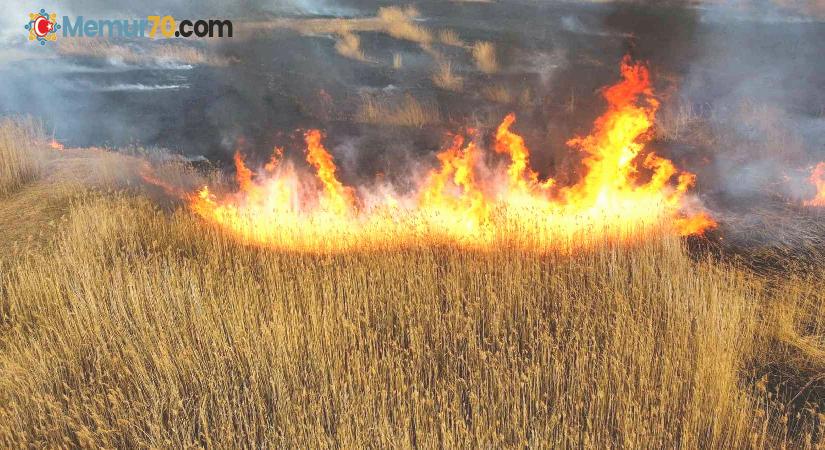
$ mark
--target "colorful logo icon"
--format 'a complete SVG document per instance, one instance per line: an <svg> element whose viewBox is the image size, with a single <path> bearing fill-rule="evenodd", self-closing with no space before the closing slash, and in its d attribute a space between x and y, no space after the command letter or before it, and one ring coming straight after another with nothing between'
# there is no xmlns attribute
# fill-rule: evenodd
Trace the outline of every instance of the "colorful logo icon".
<svg viewBox="0 0 825 450"><path fill-rule="evenodd" d="M56 31L60 29L62 26L56 23L57 17L56 13L47 14L44 8L37 13L31 13L29 16L30 19L24 28L29 31L29 40L32 41L36 39L42 46L48 41L55 41L57 37Z"/></svg>

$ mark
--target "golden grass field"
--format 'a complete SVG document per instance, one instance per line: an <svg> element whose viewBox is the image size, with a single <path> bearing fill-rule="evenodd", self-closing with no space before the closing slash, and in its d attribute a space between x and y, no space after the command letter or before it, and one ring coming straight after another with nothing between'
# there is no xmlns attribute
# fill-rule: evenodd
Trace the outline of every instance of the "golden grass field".
<svg viewBox="0 0 825 450"><path fill-rule="evenodd" d="M665 236L647 236L632 246L606 242L592 250L571 255L525 253L510 249L476 253L445 247L324 255L294 254L241 245L139 182L137 158L96 149L47 150L37 124L3 121L0 132L0 318L0 447L340 447L445 447L816 448L821 445L825 419L821 410L825 368L825 266L778 276L756 274L735 264L690 256L683 241Z"/></svg>

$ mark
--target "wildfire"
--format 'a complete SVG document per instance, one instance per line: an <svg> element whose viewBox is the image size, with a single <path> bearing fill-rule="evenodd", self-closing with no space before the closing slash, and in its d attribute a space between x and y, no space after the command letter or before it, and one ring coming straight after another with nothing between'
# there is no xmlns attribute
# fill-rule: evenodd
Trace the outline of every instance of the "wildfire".
<svg viewBox="0 0 825 450"><path fill-rule="evenodd" d="M817 192L813 199L803 202L807 206L816 206L825 207L825 162L820 162L813 170L809 180L816 188Z"/></svg>
<svg viewBox="0 0 825 450"><path fill-rule="evenodd" d="M54 139L51 139L48 143L49 147L55 150L61 151L64 150L64 145Z"/></svg>
<svg viewBox="0 0 825 450"><path fill-rule="evenodd" d="M437 155L439 166L423 176L410 194L397 195L385 186L355 189L342 183L332 156L324 147L320 130L305 132L306 160L314 169L315 177L302 176L296 167L283 159L283 149L276 149L269 163L258 174L249 169L239 152L235 157L238 192L217 196L207 186L188 198L193 211L208 221L214 222L246 242L293 250L332 251L439 243L482 249L505 245L538 250L568 250L611 237L629 241L643 229L663 228L682 235L700 233L716 224L686 193L694 182L694 175L678 170L672 162L646 149L658 104L651 87L647 68L626 58L621 63L622 80L602 93L609 107L597 120L590 135L569 139L568 144L582 153L585 173L574 185L560 186L551 178L542 180L530 164L530 153L523 138L510 129L517 119L514 114L507 115L494 134L494 151L508 159L502 164L492 163L493 154L484 150L476 134L452 136L450 145Z"/></svg>

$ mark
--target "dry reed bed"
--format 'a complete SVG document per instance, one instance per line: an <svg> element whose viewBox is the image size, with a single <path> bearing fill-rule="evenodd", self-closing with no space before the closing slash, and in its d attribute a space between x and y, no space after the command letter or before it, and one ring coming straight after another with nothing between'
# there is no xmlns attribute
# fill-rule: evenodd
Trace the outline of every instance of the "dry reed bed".
<svg viewBox="0 0 825 450"><path fill-rule="evenodd" d="M147 201L130 197L89 195L64 218L53 244L14 263L3 276L0 310L0 441L7 445L168 446L425 446L460 445L673 446L721 448L774 444L782 418L756 412L766 410L759 392L740 388L743 371L767 339L757 332L760 284L743 272L690 260L677 240L662 237L634 247L611 245L571 257L526 254L507 250L476 254L449 248L427 248L378 254L306 255L273 252L239 245L181 210L168 218Z"/></svg>
<svg viewBox="0 0 825 450"><path fill-rule="evenodd" d="M741 448L785 445L812 449L821 438L823 418L819 410L783 409L762 373L778 365L810 382L804 397L815 403L809 392L822 372L825 307L819 271L799 278L765 279L732 266L692 260L679 240L659 235L630 246L610 243L573 255L525 253L509 249L478 253L447 247L326 255L294 254L244 246L180 209L168 214L140 195L82 190L74 199L42 243L14 256L0 253L0 446L166 447L205 446L393 447L506 446ZM109 186L123 185L122 179L111 178ZM52 177L55 189L65 181Z"/></svg>
<svg viewBox="0 0 825 450"><path fill-rule="evenodd" d="M0 196L6 195L14 191L24 184L36 178L40 173L43 163L45 140L45 135L41 125L32 119L15 120L2 117L0 121Z"/></svg>

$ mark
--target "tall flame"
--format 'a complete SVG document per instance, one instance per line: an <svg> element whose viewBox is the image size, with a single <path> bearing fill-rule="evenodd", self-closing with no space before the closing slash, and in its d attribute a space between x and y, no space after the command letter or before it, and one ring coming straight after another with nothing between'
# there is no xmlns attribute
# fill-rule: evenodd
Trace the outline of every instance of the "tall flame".
<svg viewBox="0 0 825 450"><path fill-rule="evenodd" d="M355 204L353 189L344 185L338 180L336 175L337 169L332 157L329 153L323 146L321 142L322 138L321 132L317 130L310 130L305 134L305 138L307 151L307 162L313 166L316 170L318 179L322 182L324 189L321 199L321 206L337 214L344 215L352 211Z"/></svg>
<svg viewBox="0 0 825 450"><path fill-rule="evenodd" d="M825 207L825 162L820 162L814 169L809 179L812 184L816 187L817 192L813 199L803 202L807 206L818 206Z"/></svg>
<svg viewBox="0 0 825 450"><path fill-rule="evenodd" d="M646 149L658 105L653 93L647 68L626 58L621 63L622 80L602 93L609 107L596 121L591 134L570 139L567 144L583 153L584 175L573 185L559 187L553 178L542 180L530 164L530 152L523 138L511 130L516 120L514 113L506 116L494 134L494 151L509 160L501 167L491 163L494 155L485 151L474 136L453 135L450 145L437 155L439 166L423 176L412 193L404 195L379 195L376 189L361 188L357 191L341 182L332 156L324 147L319 129L305 132L306 160L314 170L315 178L301 176L294 166L282 160L283 150L276 148L272 158L258 174L247 168L239 152L235 157L239 192L217 196L206 187L189 197L192 210L209 222L214 222L246 242L286 249L313 251L333 251L440 243L479 249L505 245L538 250L570 250L609 237L630 241L643 229L664 228L681 235L700 233L716 224L687 194L696 177L675 167L673 162Z"/></svg>

